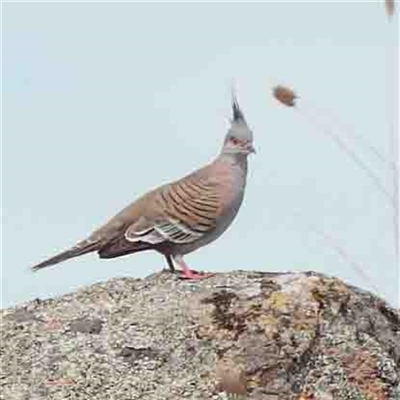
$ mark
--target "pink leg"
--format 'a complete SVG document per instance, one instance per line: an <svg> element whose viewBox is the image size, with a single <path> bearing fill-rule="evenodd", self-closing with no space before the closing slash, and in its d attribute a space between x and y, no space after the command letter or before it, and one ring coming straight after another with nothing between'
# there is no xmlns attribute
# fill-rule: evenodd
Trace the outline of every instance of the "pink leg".
<svg viewBox="0 0 400 400"><path fill-rule="evenodd" d="M216 274L210 273L200 273L196 271L190 269L184 261L182 257L183 256L175 256L174 259L177 263L182 269L181 279L194 280L200 280L208 278L213 276Z"/></svg>

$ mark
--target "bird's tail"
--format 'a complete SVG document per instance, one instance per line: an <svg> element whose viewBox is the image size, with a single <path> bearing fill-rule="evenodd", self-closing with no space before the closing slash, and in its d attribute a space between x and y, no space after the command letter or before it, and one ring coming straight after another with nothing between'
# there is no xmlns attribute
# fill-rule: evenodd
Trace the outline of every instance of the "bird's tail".
<svg viewBox="0 0 400 400"><path fill-rule="evenodd" d="M30 268L34 271L37 271L43 268L51 266L62 262L75 257L98 250L99 246L99 242L87 241L82 241L75 246L52 257Z"/></svg>

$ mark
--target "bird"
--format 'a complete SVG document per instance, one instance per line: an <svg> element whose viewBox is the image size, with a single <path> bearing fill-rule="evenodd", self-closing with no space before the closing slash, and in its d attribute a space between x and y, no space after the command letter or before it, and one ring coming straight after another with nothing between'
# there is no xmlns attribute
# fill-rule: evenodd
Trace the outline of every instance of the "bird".
<svg viewBox="0 0 400 400"><path fill-rule="evenodd" d="M171 272L179 272L182 279L199 280L214 275L190 269L184 260L184 256L216 240L231 224L235 218L243 201L246 185L248 166L248 156L255 152L253 141L253 132L249 127L239 104L235 93L232 88L232 117L220 151L210 163L178 180L160 186L144 194L113 217L86 238L70 248L32 267L33 272L88 253L96 252L100 258L107 259L129 255L138 252L153 250L163 255ZM176 271L175 266L179 266L180 270Z"/></svg>

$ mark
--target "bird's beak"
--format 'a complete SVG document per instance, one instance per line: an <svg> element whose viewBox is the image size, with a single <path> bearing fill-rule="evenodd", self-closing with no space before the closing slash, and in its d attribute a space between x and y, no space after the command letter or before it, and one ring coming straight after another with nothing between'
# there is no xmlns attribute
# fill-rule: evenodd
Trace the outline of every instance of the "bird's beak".
<svg viewBox="0 0 400 400"><path fill-rule="evenodd" d="M256 150L254 146L252 144L248 144L247 147L247 151L250 153L248 154L254 153L252 154L256 154Z"/></svg>

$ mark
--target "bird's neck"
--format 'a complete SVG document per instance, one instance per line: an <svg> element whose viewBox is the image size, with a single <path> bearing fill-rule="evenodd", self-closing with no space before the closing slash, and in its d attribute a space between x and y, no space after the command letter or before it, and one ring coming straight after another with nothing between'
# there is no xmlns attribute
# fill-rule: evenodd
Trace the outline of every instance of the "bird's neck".
<svg viewBox="0 0 400 400"><path fill-rule="evenodd" d="M239 167L245 172L247 172L247 162L248 156L247 154L239 153L234 153L224 152L222 151L216 160L220 160L222 162L230 164L233 166Z"/></svg>

